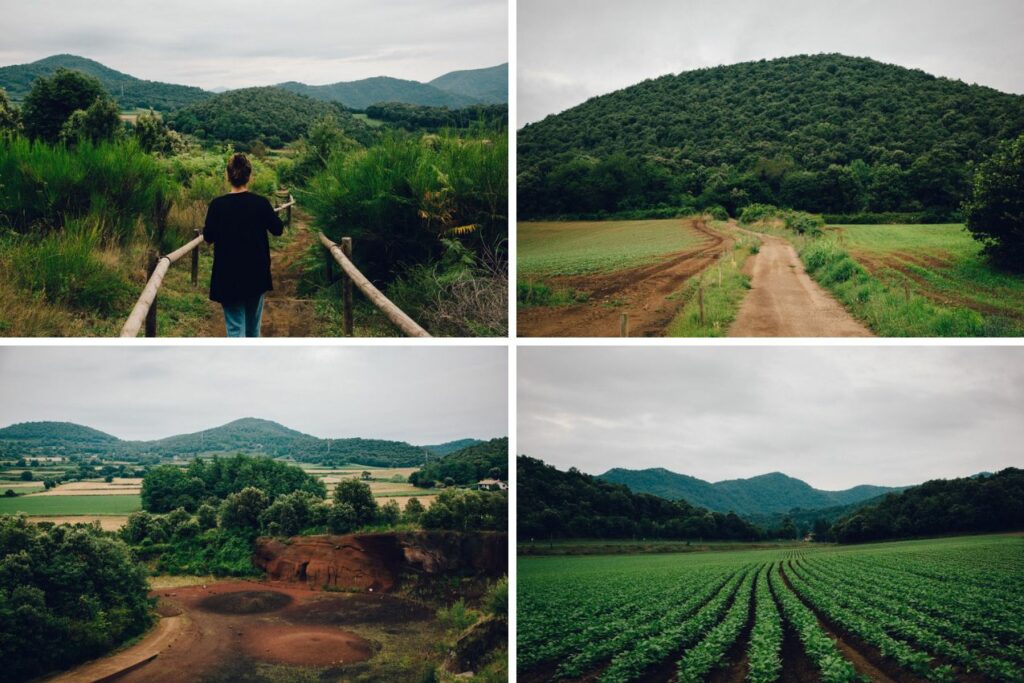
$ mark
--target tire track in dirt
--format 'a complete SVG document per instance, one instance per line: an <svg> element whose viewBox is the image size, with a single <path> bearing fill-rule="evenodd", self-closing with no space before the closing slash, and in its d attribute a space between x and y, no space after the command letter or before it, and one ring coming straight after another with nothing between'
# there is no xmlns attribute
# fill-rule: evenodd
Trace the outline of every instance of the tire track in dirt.
<svg viewBox="0 0 1024 683"><path fill-rule="evenodd" d="M751 290L744 299L728 334L733 337L864 337L873 336L869 330L854 318L807 274L793 246L783 238L739 229L744 232L761 239L760 251L748 261L743 271L751 278Z"/></svg>
<svg viewBox="0 0 1024 683"><path fill-rule="evenodd" d="M705 269L732 245L732 238L713 230L701 219L690 219L689 225L704 236L703 244L654 264L605 274L556 278L549 282L552 286L588 293L589 299L586 303L559 307L540 307L520 309L517 314L517 335L533 337L619 337L621 313L629 314L629 336L656 336L662 334L665 328L685 302L681 299L669 300L669 296L677 292L688 279Z"/></svg>

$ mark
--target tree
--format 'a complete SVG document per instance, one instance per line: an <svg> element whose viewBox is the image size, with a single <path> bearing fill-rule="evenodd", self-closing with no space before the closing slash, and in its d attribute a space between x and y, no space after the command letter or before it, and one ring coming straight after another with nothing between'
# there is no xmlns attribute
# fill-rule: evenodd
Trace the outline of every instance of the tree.
<svg viewBox="0 0 1024 683"><path fill-rule="evenodd" d="M5 498L6 497L14 497L17 495L13 489L7 489L4 493Z"/></svg>
<svg viewBox="0 0 1024 683"><path fill-rule="evenodd" d="M208 503L203 503L197 510L197 521L201 530L213 529L217 527L217 509L212 505Z"/></svg>
<svg viewBox="0 0 1024 683"><path fill-rule="evenodd" d="M98 97L86 110L76 110L65 122L60 131L60 140L68 144L73 144L83 140L94 142L109 140L114 138L121 125L118 108L114 102L108 98Z"/></svg>
<svg viewBox="0 0 1024 683"><path fill-rule="evenodd" d="M21 116L19 110L12 105L4 89L0 87L0 136L7 134L15 134L21 131Z"/></svg>
<svg viewBox="0 0 1024 683"><path fill-rule="evenodd" d="M31 470L23 470L20 475L20 481L34 481L34 475Z"/></svg>
<svg viewBox="0 0 1024 683"><path fill-rule="evenodd" d="M255 487L246 487L239 492L230 494L221 505L220 516L220 524L223 528L246 530L255 530L260 528L260 516L269 505L269 499L263 491Z"/></svg>
<svg viewBox="0 0 1024 683"><path fill-rule="evenodd" d="M369 485L361 481L353 479L345 479L338 484L335 490L333 499L335 504L347 504L351 507L355 516L355 522L357 526L362 526L372 524L376 521L377 511L377 506Z"/></svg>
<svg viewBox="0 0 1024 683"><path fill-rule="evenodd" d="M449 476L450 477L445 477L444 482L445 487L451 487L455 485L455 479Z"/></svg>
<svg viewBox="0 0 1024 683"><path fill-rule="evenodd" d="M58 141L63 127L71 115L78 110L88 110L97 100L109 99L99 80L81 73L59 68L52 76L37 78L25 100L22 110L22 118L25 132L28 137L53 142Z"/></svg>
<svg viewBox="0 0 1024 683"><path fill-rule="evenodd" d="M415 524L419 523L420 518L424 511L424 507L418 498L413 497L406 501L406 504L403 513L403 518L405 522Z"/></svg>
<svg viewBox="0 0 1024 683"><path fill-rule="evenodd" d="M963 207L968 229L974 238L984 245L984 251L993 261L1010 270L1024 271L1024 134L1014 140L1001 143L991 157L978 166L973 179L971 195Z"/></svg>
<svg viewBox="0 0 1024 683"><path fill-rule="evenodd" d="M351 504L342 502L335 502L331 507L327 516L327 522L329 530L335 534L342 534L349 533L355 530L360 526L357 519L357 515L355 510Z"/></svg>
<svg viewBox="0 0 1024 683"><path fill-rule="evenodd" d="M501 472L500 468L494 467L488 471L488 474L491 479L500 480L501 478Z"/></svg>
<svg viewBox="0 0 1024 683"><path fill-rule="evenodd" d="M322 501L306 491L298 491L293 493L279 496L274 501L263 513L261 517L261 526L272 535L292 536L299 533L305 528L323 523Z"/></svg>
<svg viewBox="0 0 1024 683"><path fill-rule="evenodd" d="M104 482L107 483L112 483L113 481L113 477L112 475L108 475L104 477Z"/></svg>
<svg viewBox="0 0 1024 683"><path fill-rule="evenodd" d="M401 509L396 500L392 500L379 507L378 515L378 523L387 526L393 526L398 524L401 518Z"/></svg>

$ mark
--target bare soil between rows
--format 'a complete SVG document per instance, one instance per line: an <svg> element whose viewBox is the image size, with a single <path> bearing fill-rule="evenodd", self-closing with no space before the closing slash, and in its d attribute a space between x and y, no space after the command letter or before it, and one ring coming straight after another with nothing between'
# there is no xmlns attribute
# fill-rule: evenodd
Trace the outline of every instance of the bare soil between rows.
<svg viewBox="0 0 1024 683"><path fill-rule="evenodd" d="M681 298L669 299L671 295L676 294L689 279L709 266L732 245L732 239L712 229L701 219L689 219L684 223L704 236L701 244L694 248L674 254L654 264L609 273L551 278L544 283L556 290L571 290L589 295L587 302L568 306L520 308L517 314L517 332L520 336L543 337L607 337L620 336L620 318L622 314L629 314L629 336L660 336L685 302Z"/></svg>

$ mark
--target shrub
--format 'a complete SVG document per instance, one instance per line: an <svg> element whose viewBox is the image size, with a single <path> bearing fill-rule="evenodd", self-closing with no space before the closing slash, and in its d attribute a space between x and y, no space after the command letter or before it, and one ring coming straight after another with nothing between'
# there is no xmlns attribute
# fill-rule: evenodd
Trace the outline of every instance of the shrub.
<svg viewBox="0 0 1024 683"><path fill-rule="evenodd" d="M438 609L436 614L439 622L447 629L458 632L461 632L476 622L479 617L479 613L467 607L463 598L462 598L447 608L442 608Z"/></svg>
<svg viewBox="0 0 1024 683"><path fill-rule="evenodd" d="M743 208L738 219L740 224L749 224L777 217L782 213L780 209L772 205L755 203L750 204Z"/></svg>
<svg viewBox="0 0 1024 683"><path fill-rule="evenodd" d="M785 226L790 229L800 234L816 235L820 233L825 224L823 218L820 216L797 211L787 211L784 216Z"/></svg>
<svg viewBox="0 0 1024 683"><path fill-rule="evenodd" d="M348 505L352 509L355 527L373 524L376 520L378 512L377 504L373 497L372 491L367 483L354 479L344 479L338 483L335 489L333 499L335 506L342 505Z"/></svg>
<svg viewBox="0 0 1024 683"><path fill-rule="evenodd" d="M507 576L498 580L488 591L484 598L484 606L486 611L491 614L500 618L506 618L508 613L508 579Z"/></svg>
<svg viewBox="0 0 1024 683"><path fill-rule="evenodd" d="M25 133L31 138L37 138L50 142L56 142L60 136L62 128L74 112L87 109L98 100L108 100L109 96L98 79L76 71L60 68L50 76L43 76L35 79L23 105L22 114Z"/></svg>
<svg viewBox="0 0 1024 683"><path fill-rule="evenodd" d="M725 221L729 219L729 215L726 209L720 205L716 205L705 208L704 212L716 220Z"/></svg>

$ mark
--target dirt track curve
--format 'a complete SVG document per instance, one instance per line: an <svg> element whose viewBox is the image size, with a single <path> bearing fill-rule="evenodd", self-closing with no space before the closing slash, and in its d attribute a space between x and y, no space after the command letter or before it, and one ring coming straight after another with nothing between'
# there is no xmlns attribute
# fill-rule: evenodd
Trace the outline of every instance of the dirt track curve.
<svg viewBox="0 0 1024 683"><path fill-rule="evenodd" d="M734 337L864 337L873 336L869 329L856 320L836 301L808 276L792 244L782 238L758 233L748 233L761 239L760 251L748 261L745 271L751 278L751 290L744 299L728 335Z"/></svg>
<svg viewBox="0 0 1024 683"><path fill-rule="evenodd" d="M675 254L655 264L604 274L556 278L549 281L552 286L588 293L587 303L558 307L543 307L520 309L517 316L517 335L533 337L607 337L620 336L620 318L623 313L629 314L629 336L659 336L686 301L667 298L678 292L687 280L708 266L732 245L732 239L707 227L703 220L693 219L689 224L705 237L698 247Z"/></svg>

